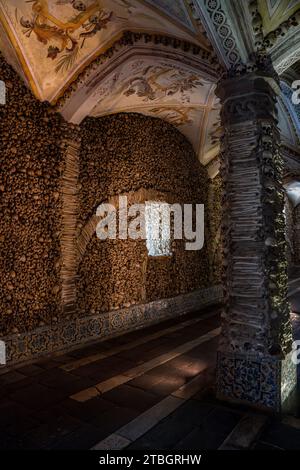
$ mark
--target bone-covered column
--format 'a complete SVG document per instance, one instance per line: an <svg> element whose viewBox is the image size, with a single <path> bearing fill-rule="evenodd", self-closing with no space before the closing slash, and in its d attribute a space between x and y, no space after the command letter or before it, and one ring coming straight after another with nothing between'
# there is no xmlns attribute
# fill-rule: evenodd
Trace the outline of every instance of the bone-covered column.
<svg viewBox="0 0 300 470"><path fill-rule="evenodd" d="M277 125L276 93L279 89L276 75L267 57L257 56L251 64L236 67L218 85L217 92L222 104L221 116L224 133L222 144L222 174L224 182L224 199L223 230L225 307L222 317L222 330L218 353L217 376L217 394L220 399L242 402L278 411L296 385L296 368L291 359L292 340L289 305L287 301L287 272L284 212L284 194L282 184L282 161L280 153L280 137Z"/></svg>

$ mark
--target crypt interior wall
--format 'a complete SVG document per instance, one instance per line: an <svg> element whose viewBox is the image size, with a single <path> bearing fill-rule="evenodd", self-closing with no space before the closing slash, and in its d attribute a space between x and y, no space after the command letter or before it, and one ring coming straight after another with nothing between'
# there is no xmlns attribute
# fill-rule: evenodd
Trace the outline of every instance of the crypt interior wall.
<svg viewBox="0 0 300 470"><path fill-rule="evenodd" d="M79 183L80 187L79 197L80 201L79 220L83 227L95 211L99 204L119 195L130 195L131 199L140 201L149 200L157 200L174 203L203 203L207 209L209 181L206 170L198 161L191 145L176 128L162 120L134 113L128 114L123 113L100 118L87 118L81 126L81 142ZM154 257L148 256L145 240L114 240L100 241L94 233L79 264L77 290L79 309L82 314L93 313L126 307L131 305L179 295L210 285L210 263L207 240L202 251L185 251L183 241L173 241L172 256ZM207 239L209 229L205 232Z"/></svg>
<svg viewBox="0 0 300 470"><path fill-rule="evenodd" d="M222 208L223 192L222 179L219 173L214 179L210 180L208 196L207 209L208 217L207 221L208 225L208 244L210 264L210 279L212 284L221 284L222 280L222 262L223 258L222 235L221 231L222 217Z"/></svg>
<svg viewBox="0 0 300 470"><path fill-rule="evenodd" d="M216 234L220 204L218 184L209 182L205 168L200 165L190 144L176 128L164 121L137 114L120 114L97 119L88 117L79 127L69 125L50 105L37 101L10 66L0 56L0 79L6 83L6 106L0 106L0 215L0 337L6 340L8 362L21 362L54 351L71 348L92 340L117 334L218 302L222 297L217 270L212 265L212 239ZM82 141L78 152L79 172L74 193L78 199L78 211L74 249L77 255L77 237L100 203L122 194L128 194L131 198L162 199L168 202L192 203L200 202L206 205L205 244L201 252L183 251L183 242L174 243L172 257L148 258L144 241L123 241L101 242L93 235L82 256L78 256L76 310L67 312L63 303L63 236L65 227L63 182L66 174L67 158L66 141L80 136ZM208 209L208 192L216 187L216 203ZM211 223L212 217L216 217L216 223Z"/></svg>

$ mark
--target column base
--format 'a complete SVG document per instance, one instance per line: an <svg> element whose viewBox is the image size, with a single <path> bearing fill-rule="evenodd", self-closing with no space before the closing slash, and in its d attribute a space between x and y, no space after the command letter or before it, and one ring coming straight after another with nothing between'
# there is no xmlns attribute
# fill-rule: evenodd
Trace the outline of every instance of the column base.
<svg viewBox="0 0 300 470"><path fill-rule="evenodd" d="M297 367L292 361L292 353L287 354L283 360L269 356L270 357L261 357L253 355L248 355L218 352L217 365L217 397L218 399L247 405L253 407L276 412L280 412L284 403L289 397L295 388L297 383Z"/></svg>

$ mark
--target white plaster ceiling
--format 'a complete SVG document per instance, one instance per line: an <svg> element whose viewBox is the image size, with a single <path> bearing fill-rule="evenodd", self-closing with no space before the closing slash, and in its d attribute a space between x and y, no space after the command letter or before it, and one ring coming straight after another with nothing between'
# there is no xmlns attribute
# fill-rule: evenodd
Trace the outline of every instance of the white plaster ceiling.
<svg viewBox="0 0 300 470"><path fill-rule="evenodd" d="M119 112L139 112L144 114L161 118L173 124L189 139L203 164L208 163L218 153L219 107L214 92L215 84L208 80L201 77L199 72L187 66L178 64L179 62L162 59L156 59L155 66L150 58L134 58L121 66L104 80L93 92L90 97L93 106L88 115L96 117ZM79 115L82 110L78 109Z"/></svg>

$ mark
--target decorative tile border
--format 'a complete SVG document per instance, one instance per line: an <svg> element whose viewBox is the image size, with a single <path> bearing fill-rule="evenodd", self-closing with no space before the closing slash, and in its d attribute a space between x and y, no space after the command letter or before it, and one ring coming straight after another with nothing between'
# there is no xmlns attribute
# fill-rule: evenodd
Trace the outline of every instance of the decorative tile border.
<svg viewBox="0 0 300 470"><path fill-rule="evenodd" d="M291 354L288 354L284 360L272 357L261 357L250 355L234 354L219 352L217 366L217 394L218 398L236 402L255 405L259 408L271 409L279 412L283 403L289 396L296 386L297 381L296 366L292 363Z"/></svg>
<svg viewBox="0 0 300 470"><path fill-rule="evenodd" d="M135 305L131 307L96 315L84 317L79 317L66 321L39 328L29 333L17 334L1 338L6 344L8 366L18 363L33 360L41 356L51 353L68 350L102 339L111 337L142 328L152 324L158 323L169 318L175 318L201 308L221 302L223 298L223 291L221 286L215 286L199 290L172 298L154 301L147 304Z"/></svg>

